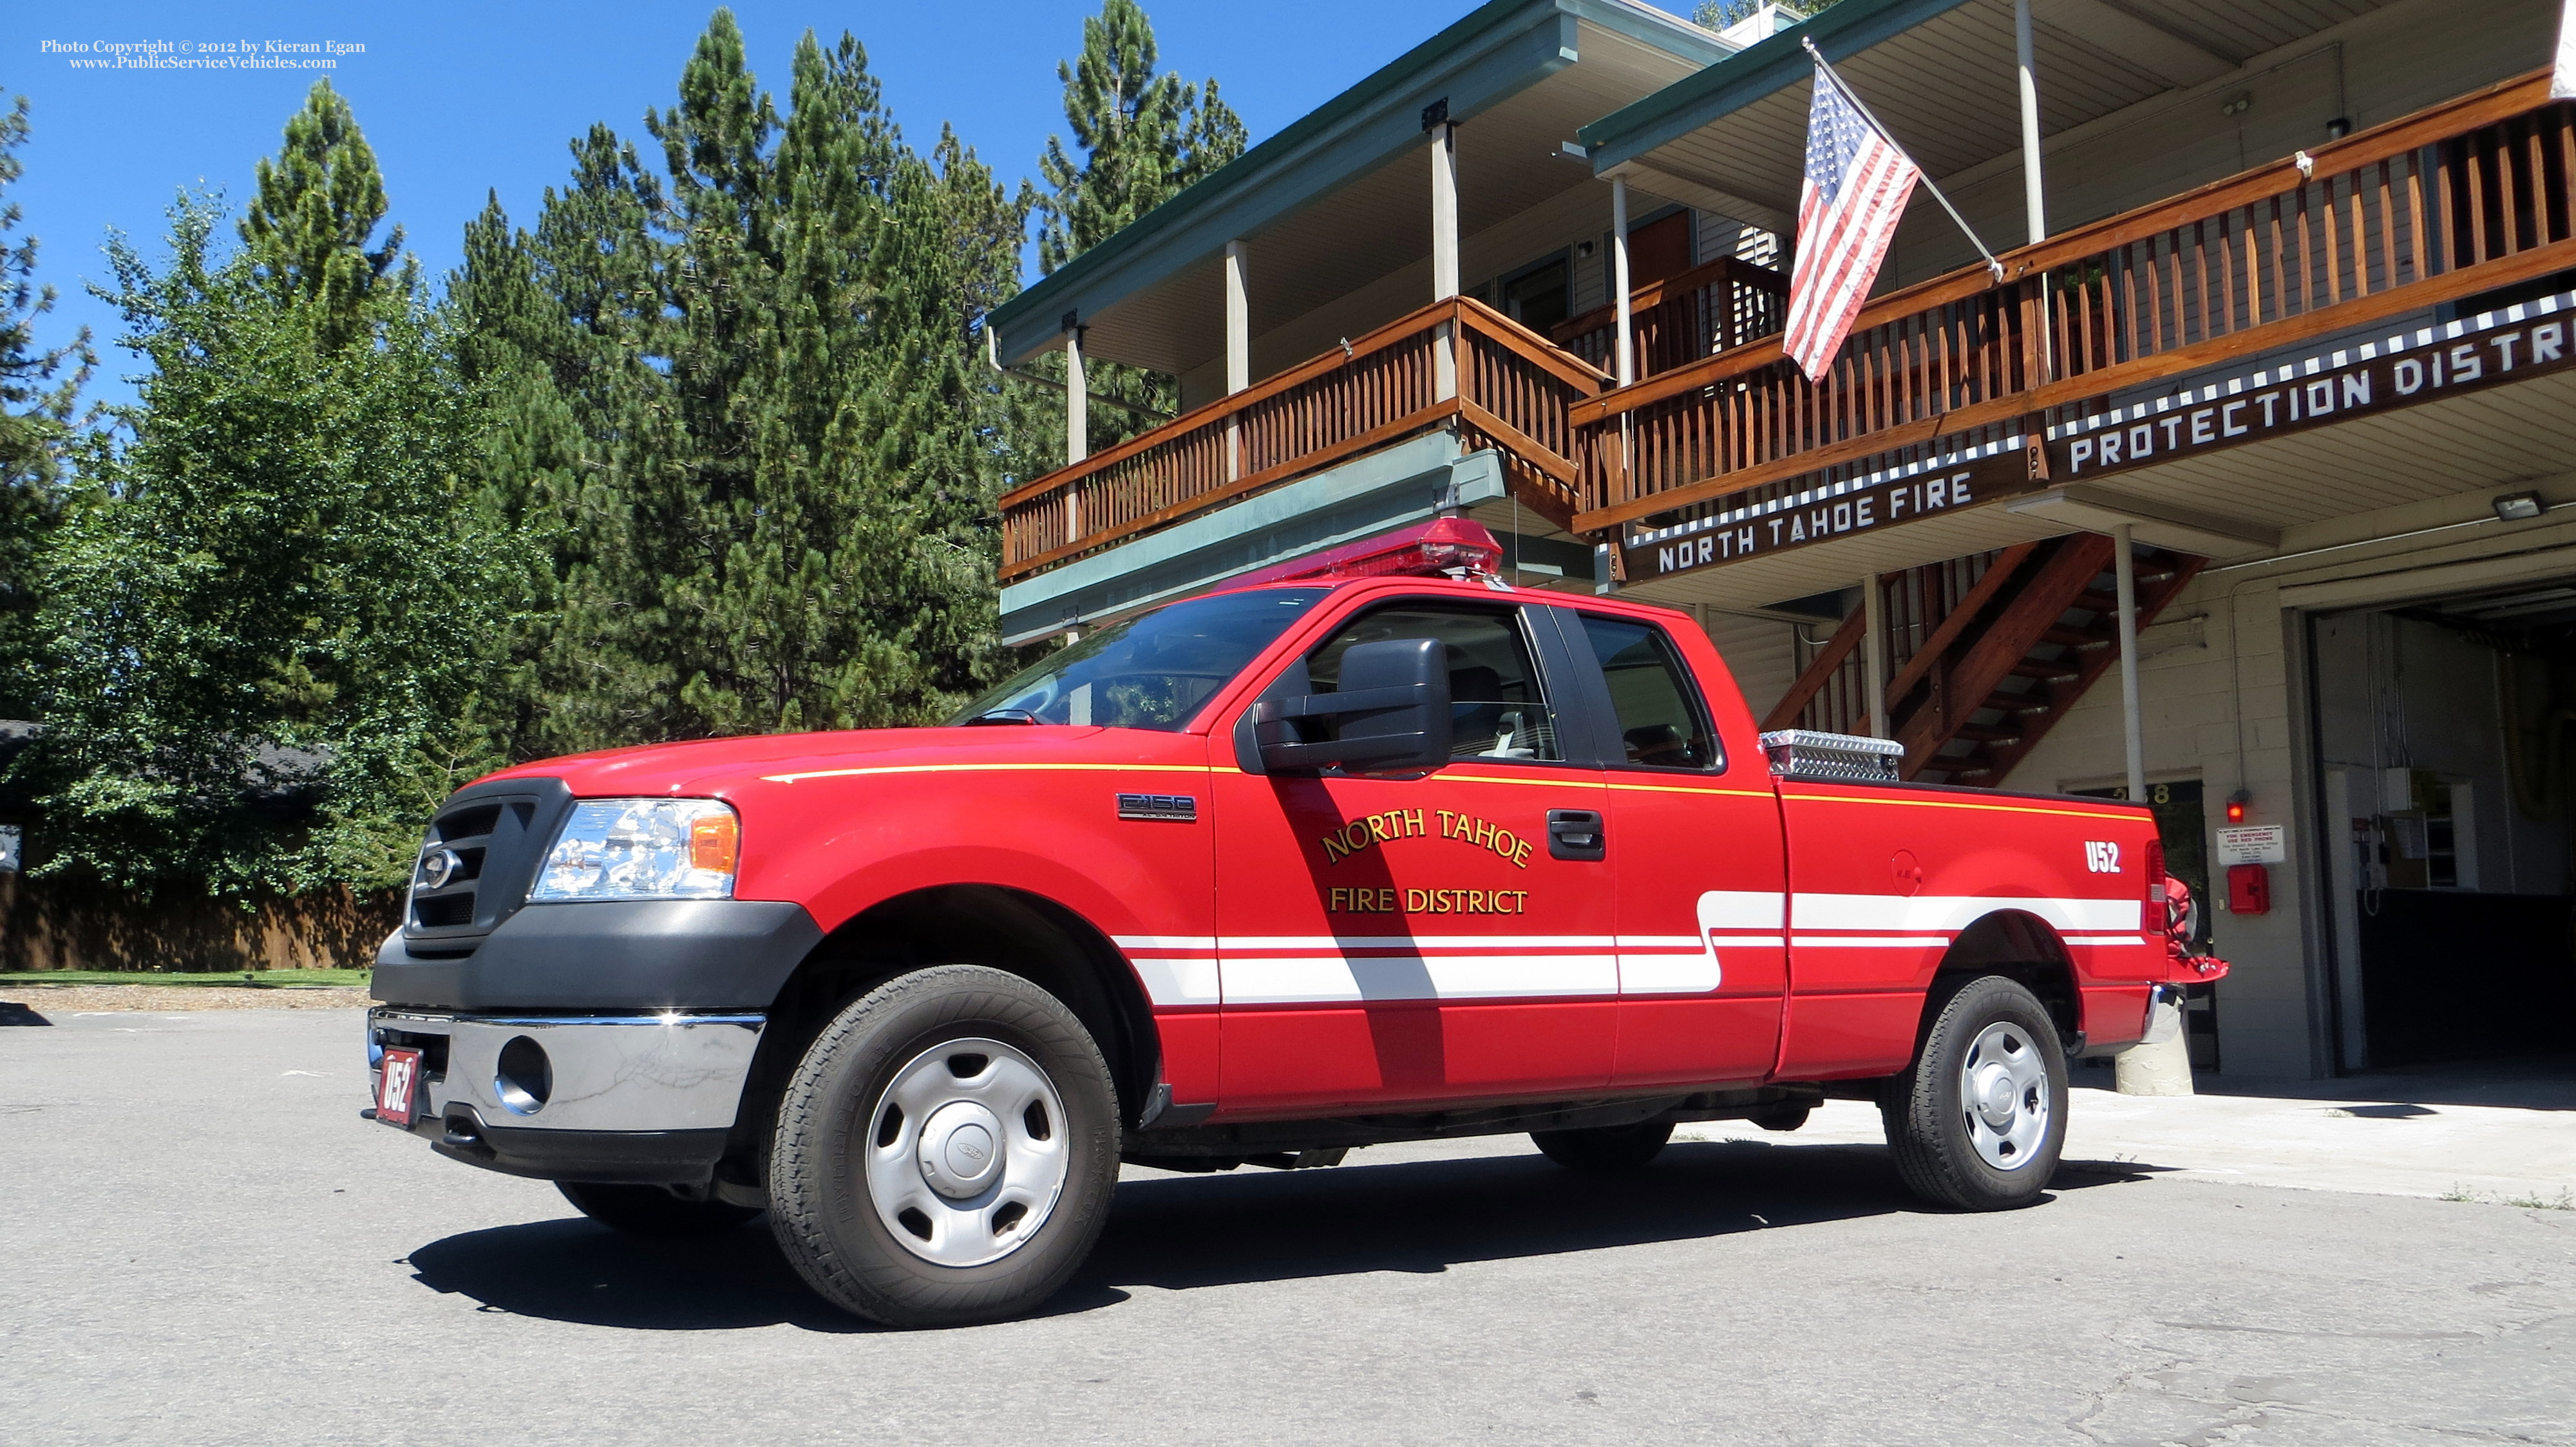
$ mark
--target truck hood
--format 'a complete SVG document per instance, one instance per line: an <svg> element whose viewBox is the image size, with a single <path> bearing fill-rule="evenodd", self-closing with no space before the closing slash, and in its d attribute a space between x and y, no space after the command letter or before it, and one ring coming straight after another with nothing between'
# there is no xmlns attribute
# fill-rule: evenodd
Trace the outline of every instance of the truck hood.
<svg viewBox="0 0 2576 1447"><path fill-rule="evenodd" d="M1069 747L1109 731L1099 726L1008 725L865 730L733 737L587 753L536 761L486 776L490 779L561 778L577 797L637 797L675 795L726 795L732 788L764 777L856 768L949 763L1040 761L1063 757Z"/></svg>

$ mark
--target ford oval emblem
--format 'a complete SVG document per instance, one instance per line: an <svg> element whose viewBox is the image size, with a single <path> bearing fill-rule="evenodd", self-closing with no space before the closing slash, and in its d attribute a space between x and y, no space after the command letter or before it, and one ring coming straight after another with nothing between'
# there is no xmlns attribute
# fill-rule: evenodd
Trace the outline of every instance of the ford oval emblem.
<svg viewBox="0 0 2576 1447"><path fill-rule="evenodd" d="M463 861L454 851L442 848L426 853L421 866L421 879L426 886L434 890L444 888L462 868Z"/></svg>

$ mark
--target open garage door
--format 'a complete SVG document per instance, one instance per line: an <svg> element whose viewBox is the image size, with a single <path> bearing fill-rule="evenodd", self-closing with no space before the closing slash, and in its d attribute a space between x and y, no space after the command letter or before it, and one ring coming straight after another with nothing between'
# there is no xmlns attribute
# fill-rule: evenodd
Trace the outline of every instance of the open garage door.
<svg viewBox="0 0 2576 1447"><path fill-rule="evenodd" d="M2320 805L2333 931L2335 1033L2342 1070L2383 1069L2453 1061L2548 1060L2576 1064L2576 841L2576 574L2471 593L2309 616Z"/></svg>

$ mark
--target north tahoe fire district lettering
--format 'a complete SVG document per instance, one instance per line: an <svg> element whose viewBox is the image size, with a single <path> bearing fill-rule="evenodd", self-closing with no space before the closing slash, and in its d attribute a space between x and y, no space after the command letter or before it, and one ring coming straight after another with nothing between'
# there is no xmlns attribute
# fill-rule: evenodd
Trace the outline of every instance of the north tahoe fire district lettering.
<svg viewBox="0 0 2576 1447"><path fill-rule="evenodd" d="M1333 887L1328 892L1328 912L1343 913L1514 915L1525 914L1530 891L1459 888Z"/></svg>
<svg viewBox="0 0 2576 1447"><path fill-rule="evenodd" d="M1403 839L1429 836L1424 810L1407 809L1361 816L1318 839L1328 866L1369 848ZM1488 851L1526 870L1532 842L1488 820L1462 812L1440 809L1429 811L1438 817L1439 837Z"/></svg>
<svg viewBox="0 0 2576 1447"><path fill-rule="evenodd" d="M1661 574L1814 541L1928 514L1964 507L1976 502L1973 472L1957 471L1875 486L1869 491L1839 500L1802 507L1656 547L1656 568Z"/></svg>

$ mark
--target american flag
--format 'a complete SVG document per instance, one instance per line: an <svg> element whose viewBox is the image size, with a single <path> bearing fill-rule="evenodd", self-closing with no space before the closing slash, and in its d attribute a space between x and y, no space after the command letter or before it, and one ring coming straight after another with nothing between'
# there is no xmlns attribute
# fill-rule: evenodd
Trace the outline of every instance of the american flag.
<svg viewBox="0 0 2576 1447"><path fill-rule="evenodd" d="M1790 290L1784 349L1811 380L1821 380L1869 292L1921 170L1850 102L1820 62L1816 72L1798 221L1798 243Z"/></svg>

